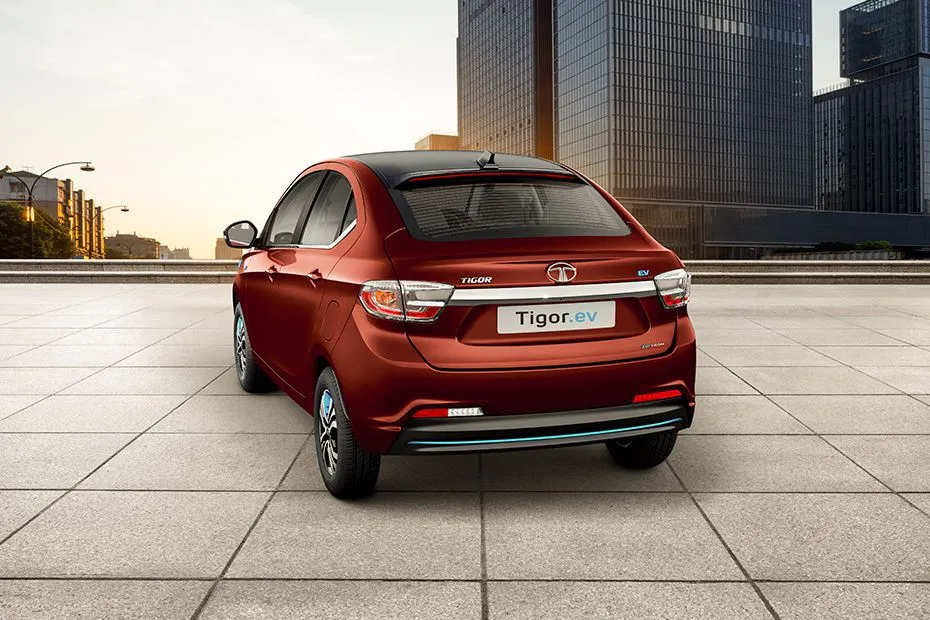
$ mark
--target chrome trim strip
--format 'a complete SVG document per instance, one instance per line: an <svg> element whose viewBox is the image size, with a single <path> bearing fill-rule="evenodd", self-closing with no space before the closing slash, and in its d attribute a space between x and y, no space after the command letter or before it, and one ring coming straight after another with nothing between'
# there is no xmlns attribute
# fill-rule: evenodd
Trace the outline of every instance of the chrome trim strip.
<svg viewBox="0 0 930 620"><path fill-rule="evenodd" d="M332 249L337 245L356 227L357 219L348 226L341 233L334 241L327 245L284 244L281 244L269 246L265 246L257 249L265 250L288 249Z"/></svg>
<svg viewBox="0 0 930 620"><path fill-rule="evenodd" d="M455 289L448 303L452 306L462 306L479 305L492 303L501 304L536 303L575 300L599 300L634 297L647 297L657 294L657 288L652 280L615 283L567 285L556 285L527 287Z"/></svg>

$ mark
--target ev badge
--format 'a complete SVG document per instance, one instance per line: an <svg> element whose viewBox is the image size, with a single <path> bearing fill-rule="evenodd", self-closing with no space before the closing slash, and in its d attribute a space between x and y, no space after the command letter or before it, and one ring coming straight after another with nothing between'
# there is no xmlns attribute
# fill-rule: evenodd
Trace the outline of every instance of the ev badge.
<svg viewBox="0 0 930 620"><path fill-rule="evenodd" d="M651 270L639 270L637 275L640 277L645 277L649 275L650 271Z"/></svg>

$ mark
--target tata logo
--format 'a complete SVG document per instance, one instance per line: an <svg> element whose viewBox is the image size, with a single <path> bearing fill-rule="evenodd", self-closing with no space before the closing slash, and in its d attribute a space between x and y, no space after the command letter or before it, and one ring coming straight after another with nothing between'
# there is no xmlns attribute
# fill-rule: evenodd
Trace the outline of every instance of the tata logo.
<svg viewBox="0 0 930 620"><path fill-rule="evenodd" d="M650 274L650 270L639 270L636 274L640 277L645 277L649 275Z"/></svg>
<svg viewBox="0 0 930 620"><path fill-rule="evenodd" d="M565 262L552 263L547 268L547 275L551 281L558 283L568 283L573 281L577 275L577 270L572 264Z"/></svg>

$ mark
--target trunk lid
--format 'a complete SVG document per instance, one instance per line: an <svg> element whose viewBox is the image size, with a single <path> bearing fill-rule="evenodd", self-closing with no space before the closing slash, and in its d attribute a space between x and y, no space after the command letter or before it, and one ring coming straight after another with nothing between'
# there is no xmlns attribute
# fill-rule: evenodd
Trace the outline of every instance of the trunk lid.
<svg viewBox="0 0 930 620"><path fill-rule="evenodd" d="M424 360L434 367L447 370L538 368L632 360L664 354L674 345L677 312L663 309L651 280L660 273L679 268L681 264L672 252L648 246L636 235L617 237L538 237L457 241L431 241L413 238L405 229L386 238L385 247L399 279L446 283L457 287L452 299L435 323L406 325L408 338ZM551 276L571 282L555 282Z"/></svg>

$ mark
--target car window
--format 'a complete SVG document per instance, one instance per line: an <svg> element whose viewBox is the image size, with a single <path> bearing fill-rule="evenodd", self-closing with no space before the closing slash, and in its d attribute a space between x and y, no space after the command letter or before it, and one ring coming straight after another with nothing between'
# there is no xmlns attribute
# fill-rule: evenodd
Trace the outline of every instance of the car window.
<svg viewBox="0 0 930 620"><path fill-rule="evenodd" d="M295 243L294 237L297 224L305 207L314 197L324 177L324 172L314 172L301 179L290 191L279 204L270 221L270 227L266 227L266 234L262 236L267 246L290 245Z"/></svg>
<svg viewBox="0 0 930 620"><path fill-rule="evenodd" d="M485 179L442 179L424 186L414 186L392 193L407 227L415 237L432 240L473 240L497 238L586 236L626 236L632 232L614 208L591 186L582 182L526 177L489 182Z"/></svg>
<svg viewBox="0 0 930 620"><path fill-rule="evenodd" d="M343 223L339 234L341 234L347 230L357 219L356 201L353 195L350 199L346 214L343 220Z"/></svg>
<svg viewBox="0 0 930 620"><path fill-rule="evenodd" d="M327 176L312 206L300 243L306 245L326 246L332 243L341 232L349 201L352 196L351 184L343 175L331 171Z"/></svg>

